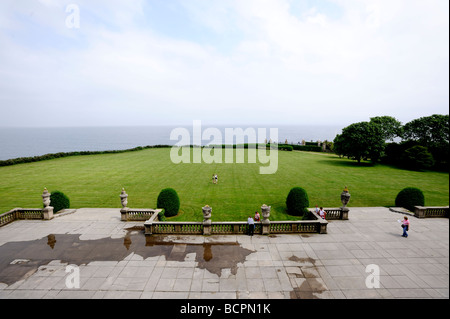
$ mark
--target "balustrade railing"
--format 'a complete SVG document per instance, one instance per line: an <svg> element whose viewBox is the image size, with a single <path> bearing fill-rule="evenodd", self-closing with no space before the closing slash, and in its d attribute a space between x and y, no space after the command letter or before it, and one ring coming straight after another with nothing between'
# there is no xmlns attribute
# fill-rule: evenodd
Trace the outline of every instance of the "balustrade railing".
<svg viewBox="0 0 450 319"><path fill-rule="evenodd" d="M348 219L348 215L349 209L347 208L324 208L324 210L326 213L326 219L329 220L346 220Z"/></svg>
<svg viewBox="0 0 450 319"><path fill-rule="evenodd" d="M15 220L34 219L43 219L43 210L41 209L30 209L16 208L8 212L1 214L0 215L0 227L5 225Z"/></svg>
<svg viewBox="0 0 450 319"><path fill-rule="evenodd" d="M129 208L121 211L121 220L124 221L146 221L156 214L156 215L163 210L159 209L135 209Z"/></svg>
<svg viewBox="0 0 450 319"><path fill-rule="evenodd" d="M217 235L248 234L248 226L247 222L211 222L209 225L202 222L175 222L159 221L154 216L144 223L145 235L162 234L208 234ZM264 227L268 227L267 234L309 233L327 233L327 221L322 219L312 212L313 220L289 221L271 221L266 225L260 222L255 222L255 227L254 234L265 234Z"/></svg>
<svg viewBox="0 0 450 319"><path fill-rule="evenodd" d="M449 206L442 207L432 206L425 207L423 206L415 206L415 217L420 218L444 217L449 217Z"/></svg>

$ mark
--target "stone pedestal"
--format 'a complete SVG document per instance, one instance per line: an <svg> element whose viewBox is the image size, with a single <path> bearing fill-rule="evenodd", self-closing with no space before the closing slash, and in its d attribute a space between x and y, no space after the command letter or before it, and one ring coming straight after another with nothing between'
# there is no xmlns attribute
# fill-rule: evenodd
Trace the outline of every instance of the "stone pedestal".
<svg viewBox="0 0 450 319"><path fill-rule="evenodd" d="M269 235L270 233L270 221L269 219L270 215L270 211L271 207L264 204L261 206L261 210L263 219L261 223L262 225L262 235Z"/></svg>
<svg viewBox="0 0 450 319"><path fill-rule="evenodd" d="M320 225L319 234L327 234L327 226L328 222L325 220L321 219L320 221Z"/></svg>
<svg viewBox="0 0 450 319"><path fill-rule="evenodd" d="M50 195L51 195L45 187L43 194L42 195L44 207L43 211L43 219L45 220L49 220L53 219L53 208L54 207L50 206Z"/></svg>
<svg viewBox="0 0 450 319"><path fill-rule="evenodd" d="M212 209L210 206L206 205L206 206L202 208L203 216L204 217L203 224L203 235L211 235L212 228L211 215Z"/></svg>
<svg viewBox="0 0 450 319"><path fill-rule="evenodd" d="M346 220L350 219L348 217L349 209L346 207L342 207L340 208L341 210L341 218L342 220Z"/></svg>

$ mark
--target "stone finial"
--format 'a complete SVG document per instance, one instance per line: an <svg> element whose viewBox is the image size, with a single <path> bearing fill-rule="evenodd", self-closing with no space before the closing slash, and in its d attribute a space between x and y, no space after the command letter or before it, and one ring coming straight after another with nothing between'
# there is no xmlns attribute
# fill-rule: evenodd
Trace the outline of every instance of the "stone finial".
<svg viewBox="0 0 450 319"><path fill-rule="evenodd" d="M128 195L125 190L126 189L122 188L122 191L120 195L122 207L122 211L123 210L127 208L127 199Z"/></svg>
<svg viewBox="0 0 450 319"><path fill-rule="evenodd" d="M351 196L348 190L347 186L346 185L342 193L341 194L341 201L343 205L342 208L345 208L349 201Z"/></svg>
<svg viewBox="0 0 450 319"><path fill-rule="evenodd" d="M44 188L44 190L42 196L43 200L44 208L48 207L50 204L50 198L51 194L48 192L47 188Z"/></svg>
<svg viewBox="0 0 450 319"><path fill-rule="evenodd" d="M270 221L269 219L270 215L270 211L271 207L266 205L267 204L263 204L261 207L261 210L263 219L261 223L262 225L262 235L269 235L270 231Z"/></svg>
<svg viewBox="0 0 450 319"><path fill-rule="evenodd" d="M206 205L207 206L202 207L203 217L204 218L203 223L203 235L207 235L207 236L211 235L212 228L211 215L212 208L210 206Z"/></svg>
<svg viewBox="0 0 450 319"><path fill-rule="evenodd" d="M206 205L202 208L203 215L203 219L204 217L203 223L211 223L211 216L212 208L210 206Z"/></svg>
<svg viewBox="0 0 450 319"><path fill-rule="evenodd" d="M269 223L269 220L271 207L266 205L267 204L263 204L261 207L261 210L263 219L262 223L265 224L265 223Z"/></svg>
<svg viewBox="0 0 450 319"><path fill-rule="evenodd" d="M51 194L48 192L47 188L44 188L43 194L41 195L43 200L44 209L43 210L43 219L45 220L49 220L53 218L53 207L50 206L51 201L50 198Z"/></svg>

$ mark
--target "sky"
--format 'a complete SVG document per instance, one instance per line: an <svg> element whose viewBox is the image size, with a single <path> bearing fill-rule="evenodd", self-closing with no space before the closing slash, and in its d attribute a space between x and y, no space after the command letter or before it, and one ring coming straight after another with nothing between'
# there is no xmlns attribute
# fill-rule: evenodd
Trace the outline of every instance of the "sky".
<svg viewBox="0 0 450 319"><path fill-rule="evenodd" d="M136 0L1 0L0 8L0 127L176 125L185 125L197 120L210 124L295 125L347 125L385 115L394 117L404 124L414 119L435 114L448 114L449 102L449 0Z"/></svg>

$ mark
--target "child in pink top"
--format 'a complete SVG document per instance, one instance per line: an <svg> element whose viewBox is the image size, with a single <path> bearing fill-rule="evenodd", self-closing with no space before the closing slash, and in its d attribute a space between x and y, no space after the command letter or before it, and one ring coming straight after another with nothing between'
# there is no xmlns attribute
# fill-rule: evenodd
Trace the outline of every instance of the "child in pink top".
<svg viewBox="0 0 450 319"><path fill-rule="evenodd" d="M402 224L403 231L403 235L402 236L406 238L407 236L408 238L408 234L407 232L409 229L410 221L409 223L408 217L405 216Z"/></svg>

